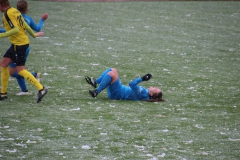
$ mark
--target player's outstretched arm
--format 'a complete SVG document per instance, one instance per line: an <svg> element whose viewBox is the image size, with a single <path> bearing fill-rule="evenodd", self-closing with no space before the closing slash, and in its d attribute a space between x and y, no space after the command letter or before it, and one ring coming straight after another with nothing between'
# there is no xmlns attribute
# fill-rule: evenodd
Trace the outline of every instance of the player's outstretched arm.
<svg viewBox="0 0 240 160"><path fill-rule="evenodd" d="M34 32L26 22L24 20L24 27L31 36L35 38L43 35L44 33L45 32L40 32L34 33Z"/></svg>
<svg viewBox="0 0 240 160"><path fill-rule="evenodd" d="M0 34L0 38L5 37L7 37L15 34L19 32L19 28L16 26L15 27L8 31L1 33Z"/></svg>
<svg viewBox="0 0 240 160"><path fill-rule="evenodd" d="M45 13L41 16L40 21L37 25L35 22L30 16L26 17L27 20L28 18L28 24L31 28L32 29L37 32L40 32L42 29L44 25L44 21L48 18L48 14L46 13Z"/></svg>

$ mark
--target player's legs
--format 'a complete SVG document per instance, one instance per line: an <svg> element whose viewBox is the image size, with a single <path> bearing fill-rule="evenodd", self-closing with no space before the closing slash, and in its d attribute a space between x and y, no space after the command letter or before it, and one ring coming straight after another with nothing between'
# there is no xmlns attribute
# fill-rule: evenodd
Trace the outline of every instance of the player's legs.
<svg viewBox="0 0 240 160"><path fill-rule="evenodd" d="M8 66L12 61L11 57L11 53L13 53L13 50L12 45L6 52L0 62L1 72L1 93L0 100L6 99L7 97L7 90L9 78L9 71ZM6 98L1 98L4 97Z"/></svg>
<svg viewBox="0 0 240 160"><path fill-rule="evenodd" d="M16 66L16 68L18 72L18 74L26 79L27 81L38 89L38 98L37 102L38 104L47 93L48 91L48 89L46 88L41 84L40 83L30 72L26 70L24 66Z"/></svg>
<svg viewBox="0 0 240 160"><path fill-rule="evenodd" d="M106 74L110 75L112 78L111 84L112 83L113 83L117 80L119 76L117 70L115 68L111 68L111 71Z"/></svg>
<svg viewBox="0 0 240 160"><path fill-rule="evenodd" d="M17 71L16 68L16 67L15 63L12 62L9 67L10 75L13 77L15 77L18 83L21 90L21 92L16 95L29 95L29 94L26 84L24 77L20 76ZM26 63L28 55L30 51L30 47L28 46L25 53L25 63ZM35 72L31 72L31 73L35 78L37 75L37 73Z"/></svg>
<svg viewBox="0 0 240 160"><path fill-rule="evenodd" d="M111 68L109 71L109 69L102 73L98 79L102 78L101 79L100 81L99 79L100 82L98 87L94 90L93 91L91 90L88 92L93 96L91 97L96 97L97 95L98 94L103 90L109 86L113 83L118 79L118 73L116 69L115 68Z"/></svg>
<svg viewBox="0 0 240 160"><path fill-rule="evenodd" d="M96 89L94 90L89 90L89 93L93 96L91 97L96 97L99 93L110 85L111 85L112 77L108 74L106 74L102 79L100 83Z"/></svg>
<svg viewBox="0 0 240 160"><path fill-rule="evenodd" d="M7 67L1 67L1 82L2 86L1 86L0 101L1 101L5 99L7 99L7 91L9 76L9 72Z"/></svg>
<svg viewBox="0 0 240 160"><path fill-rule="evenodd" d="M25 78L28 82L34 86L39 90L42 90L43 88L43 87L38 81L29 71L25 69L25 66L16 66L17 71L19 75Z"/></svg>
<svg viewBox="0 0 240 160"><path fill-rule="evenodd" d="M26 56L26 53L30 52L29 51L29 45L18 46L14 46L12 45L14 50L13 57L12 59L16 66L16 69L19 75L23 77L30 83L35 86L38 90L42 90L43 88L43 87L33 75L25 69Z"/></svg>
<svg viewBox="0 0 240 160"><path fill-rule="evenodd" d="M99 84L100 84L103 78L106 74L110 74L113 78L113 82L111 83L113 83L117 80L118 76L118 73L116 69L114 68L109 68L103 72L96 80L96 83Z"/></svg>
<svg viewBox="0 0 240 160"><path fill-rule="evenodd" d="M112 71L112 68L109 68L103 72L97 79L88 77L87 75L85 78L87 83L94 87L95 88L97 88L97 84L100 84L103 78L108 72Z"/></svg>
<svg viewBox="0 0 240 160"><path fill-rule="evenodd" d="M9 69L10 73L11 76L16 78L17 81L21 90L20 94L21 93L26 93L21 95L25 95L29 94L28 91L26 84L26 82L24 78L25 77L20 76L17 72L15 68L10 67ZM31 72L31 73L35 78L37 75L37 73L35 72ZM19 94L20 93L16 94L19 95Z"/></svg>
<svg viewBox="0 0 240 160"><path fill-rule="evenodd" d="M100 83L96 90L97 90L98 94L99 93L113 83L118 79L118 73L116 69L115 68L111 68L111 71L110 71L105 74L104 75L102 78L101 82Z"/></svg>
<svg viewBox="0 0 240 160"><path fill-rule="evenodd" d="M100 84L103 78L108 72L112 71L112 68L109 68L107 69L95 80L97 84Z"/></svg>
<svg viewBox="0 0 240 160"><path fill-rule="evenodd" d="M0 63L1 69L1 82L2 86L1 89L1 93L6 93L7 91L8 84L9 78L9 71L5 64L10 63L11 61L11 59L7 58L3 58Z"/></svg>
<svg viewBox="0 0 240 160"><path fill-rule="evenodd" d="M111 84L112 79L111 75L107 74L103 77L103 78L100 84L99 85L96 89L97 93L99 93Z"/></svg>
<svg viewBox="0 0 240 160"><path fill-rule="evenodd" d="M16 69L19 75L25 78L26 80L37 88L39 92L38 93L38 98L37 103L40 102L44 95L48 92L47 88L44 88L42 84L40 84L38 80L28 71L25 68L26 55L26 51L29 45L17 46L12 45L10 48L12 48L11 53L9 54L12 60L16 65ZM6 65L8 66L11 62Z"/></svg>

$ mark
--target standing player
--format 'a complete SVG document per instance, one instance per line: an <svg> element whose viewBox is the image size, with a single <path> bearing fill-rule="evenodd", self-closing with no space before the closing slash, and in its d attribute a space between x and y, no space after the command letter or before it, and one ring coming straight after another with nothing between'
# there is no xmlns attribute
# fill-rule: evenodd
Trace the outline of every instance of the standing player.
<svg viewBox="0 0 240 160"><path fill-rule="evenodd" d="M27 16L28 8L28 3L24 0L19 0L17 3L17 8L21 13L25 21L31 28L32 29L37 32L41 31L42 27L43 29L44 21L48 18L48 14L46 13L43 14L41 18L39 23L37 25L34 21L28 14ZM15 95L30 95L30 93L28 91L24 77L21 76L17 73L15 64L12 62L9 69L10 71L10 75L13 77L15 77L20 87L21 91ZM39 82L40 82L41 77L41 73L31 72L32 73L34 77L36 77ZM26 53L26 60L27 62L27 58L30 51L30 46ZM5 32L6 31L2 29L2 31L0 28L0 33L3 32Z"/></svg>
<svg viewBox="0 0 240 160"><path fill-rule="evenodd" d="M24 20L20 12L16 9L10 6L9 1L7 0L0 0L0 11L4 13L3 16L3 25L6 31L5 33L0 33L0 38L3 37L8 37L10 41L12 44L8 50L7 50L2 59L0 62L1 72L1 83L2 87L1 90L0 101L7 99L7 91L9 76L9 71L8 66L13 62L15 63L18 74L24 78L38 89L38 97L37 102L38 104L47 93L48 89L46 88L28 71L25 68L26 53L29 47L29 43L30 43L29 39L25 30L26 29L31 36L35 38L35 37L42 36L44 32L39 32L35 34L32 30L27 24Z"/></svg>

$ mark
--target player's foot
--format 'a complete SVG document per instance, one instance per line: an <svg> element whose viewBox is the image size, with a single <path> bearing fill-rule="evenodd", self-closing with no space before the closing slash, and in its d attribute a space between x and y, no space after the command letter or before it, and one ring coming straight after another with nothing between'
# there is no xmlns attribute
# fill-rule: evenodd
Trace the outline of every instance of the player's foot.
<svg viewBox="0 0 240 160"><path fill-rule="evenodd" d="M46 20L48 18L48 14L46 13L44 13L41 18L44 20Z"/></svg>
<svg viewBox="0 0 240 160"><path fill-rule="evenodd" d="M43 89L38 92L38 98L37 103L41 102L42 98L47 94L48 90L49 89L44 87Z"/></svg>
<svg viewBox="0 0 240 160"><path fill-rule="evenodd" d="M41 81L41 79L42 75L39 71L36 76L36 78L40 83Z"/></svg>
<svg viewBox="0 0 240 160"><path fill-rule="evenodd" d="M97 88L97 84L94 78L91 78L87 76L85 78L87 83L91 85L95 88Z"/></svg>
<svg viewBox="0 0 240 160"><path fill-rule="evenodd" d="M22 91L16 94L18 96L31 95L31 93L27 91L25 92Z"/></svg>
<svg viewBox="0 0 240 160"><path fill-rule="evenodd" d="M90 95L94 98L94 96L95 98L98 94L97 90L89 90Z"/></svg>
<svg viewBox="0 0 240 160"><path fill-rule="evenodd" d="M7 93L0 93L0 101L2 101L8 98L7 95Z"/></svg>

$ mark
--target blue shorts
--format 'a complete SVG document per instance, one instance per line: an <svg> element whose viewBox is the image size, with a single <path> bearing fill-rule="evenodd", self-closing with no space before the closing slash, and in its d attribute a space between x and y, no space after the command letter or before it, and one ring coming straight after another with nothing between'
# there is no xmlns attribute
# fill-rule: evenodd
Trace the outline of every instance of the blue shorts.
<svg viewBox="0 0 240 160"><path fill-rule="evenodd" d="M120 79L116 79L118 80L116 81L109 86L107 88L108 98L115 100L126 99L125 96L127 88L127 87L121 84Z"/></svg>
<svg viewBox="0 0 240 160"><path fill-rule="evenodd" d="M30 48L28 44L27 45L17 46L15 45L11 45L10 47L4 55L3 57L7 57L11 59L13 61L10 65L10 67L15 68L17 66L25 66L26 61L30 50Z"/></svg>

